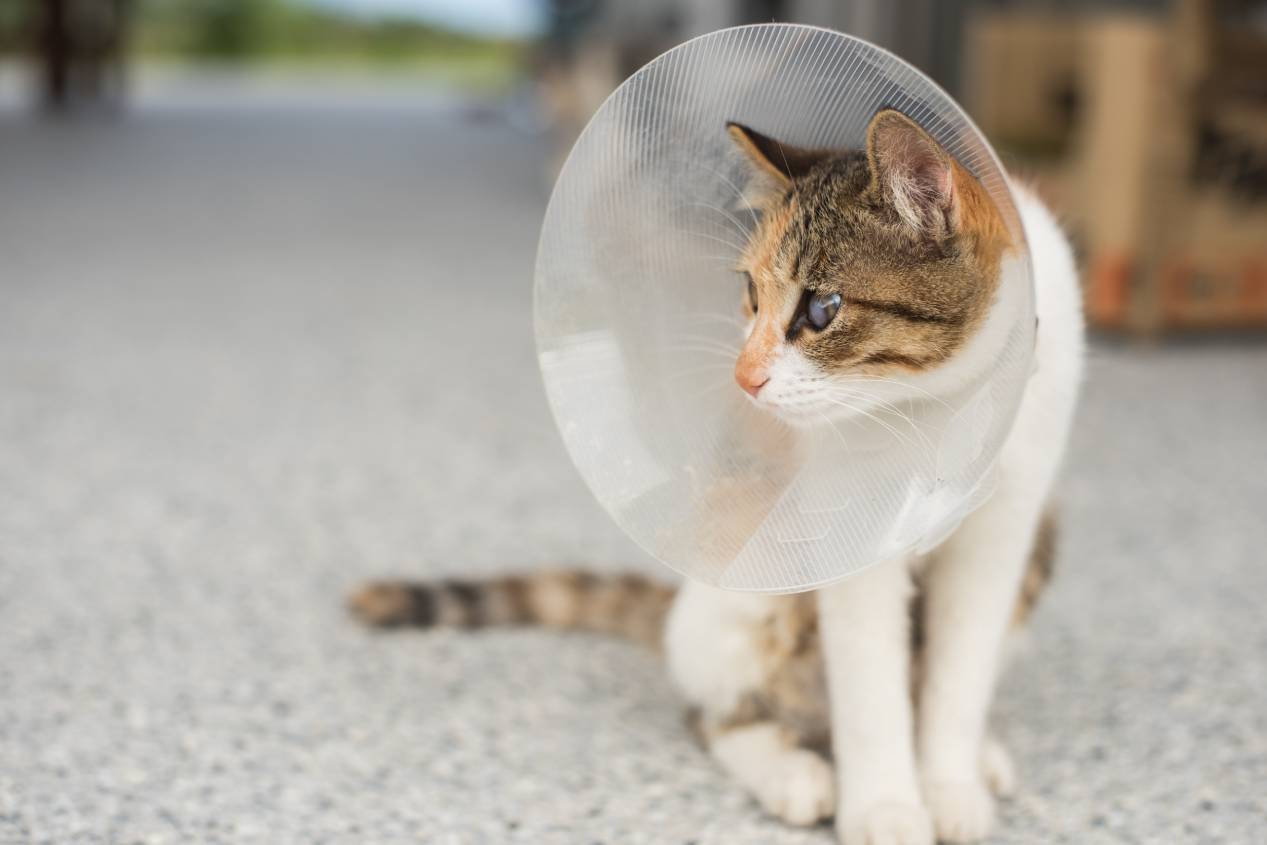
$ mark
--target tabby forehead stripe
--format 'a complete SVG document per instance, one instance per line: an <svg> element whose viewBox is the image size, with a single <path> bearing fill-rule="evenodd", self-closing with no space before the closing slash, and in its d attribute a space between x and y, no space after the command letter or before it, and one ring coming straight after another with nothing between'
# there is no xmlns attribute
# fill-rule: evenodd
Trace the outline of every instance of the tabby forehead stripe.
<svg viewBox="0 0 1267 845"><path fill-rule="evenodd" d="M951 316L929 312L897 302L864 299L853 297L844 297L843 301L847 304L858 307L879 311L914 322L931 323L946 325L959 325L964 322L963 318L958 316Z"/></svg>
<svg viewBox="0 0 1267 845"><path fill-rule="evenodd" d="M866 356L858 363L865 365L893 364L915 369L919 369L937 363L940 359L936 357L918 357L906 355L898 352L878 352Z"/></svg>

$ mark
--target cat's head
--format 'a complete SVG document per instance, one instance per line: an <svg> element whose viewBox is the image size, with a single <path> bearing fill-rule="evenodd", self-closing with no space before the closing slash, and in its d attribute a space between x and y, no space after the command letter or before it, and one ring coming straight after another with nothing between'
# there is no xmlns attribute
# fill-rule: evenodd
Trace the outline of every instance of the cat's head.
<svg viewBox="0 0 1267 845"><path fill-rule="evenodd" d="M972 377L971 369L990 365L965 351L984 328L998 289L1002 256L1010 245L1008 230L982 185L915 122L895 110L881 110L869 124L865 152L796 148L732 122L727 129L752 166L747 202L761 214L736 267L747 280L742 307L747 320L746 339L735 366L735 379L758 405L798 425L865 411L878 403L939 390Z"/></svg>

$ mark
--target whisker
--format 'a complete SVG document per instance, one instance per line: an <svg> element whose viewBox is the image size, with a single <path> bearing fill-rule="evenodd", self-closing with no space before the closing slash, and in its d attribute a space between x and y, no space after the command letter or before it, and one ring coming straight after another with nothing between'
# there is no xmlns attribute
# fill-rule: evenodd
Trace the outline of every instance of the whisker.
<svg viewBox="0 0 1267 845"><path fill-rule="evenodd" d="M864 400L905 420L914 427L914 420L905 412L895 404L872 393L858 389L852 390L838 386L831 389L829 393L834 392L838 394Z"/></svg>
<svg viewBox="0 0 1267 845"><path fill-rule="evenodd" d="M729 364L716 363L675 372L667 377L672 380L677 380L702 373L709 372L724 372L733 369Z"/></svg>
<svg viewBox="0 0 1267 845"><path fill-rule="evenodd" d="M927 390L900 380L879 376L861 374L842 377L839 381L843 383L856 382L869 382L894 384L901 388L915 391L925 397L939 403L951 411L956 410L949 403Z"/></svg>
<svg viewBox="0 0 1267 845"><path fill-rule="evenodd" d="M726 256L704 255L700 255L695 257L701 260L706 260L723 263L729 269L735 272L740 272L739 261L740 256Z"/></svg>
<svg viewBox="0 0 1267 845"><path fill-rule="evenodd" d="M918 427L913 417L905 410L896 403L899 402L908 402L912 400L899 399L891 401L868 391L856 387L852 390L838 386L832 389L846 392L859 398L863 398L888 411L900 417L913 427Z"/></svg>
<svg viewBox="0 0 1267 845"><path fill-rule="evenodd" d="M682 333L676 336L676 338L684 341L725 349L738 355L740 350L739 345L726 342L718 338L706 335L690 333Z"/></svg>
<svg viewBox="0 0 1267 845"><path fill-rule="evenodd" d="M924 446L931 453L935 452L936 448L932 442L910 415L888 402L865 392L852 392L845 394L852 398L860 399L871 402L882 409L898 417L909 426L912 431L922 442Z"/></svg>
<svg viewBox="0 0 1267 845"><path fill-rule="evenodd" d="M918 450L921 444L914 442L892 425L867 410L830 397L824 397L828 401L846 408L866 417L882 427L900 442ZM924 444L925 448L931 448L931 444Z"/></svg>
<svg viewBox="0 0 1267 845"><path fill-rule="evenodd" d="M751 206L746 202L744 193L737 187L733 181L720 171L707 165L701 164L697 164L702 168L718 176L734 193L742 208L748 211L755 229L759 225L759 221L755 212Z"/></svg>
<svg viewBox="0 0 1267 845"><path fill-rule="evenodd" d="M729 350L702 346L680 345L672 345L667 348L677 351L687 352L701 354L710 354L731 359L737 357L737 353Z"/></svg>
<svg viewBox="0 0 1267 845"><path fill-rule="evenodd" d="M750 237L750 232L738 219L722 208L706 203L695 202L687 204L690 207L702 208L720 213L732 224L737 232L746 240Z"/></svg>
<svg viewBox="0 0 1267 845"><path fill-rule="evenodd" d="M741 354L739 350L729 345L718 342L710 342L703 339L683 338L681 342L669 345L669 349L680 352L694 352L704 350L721 354L734 361L738 359Z"/></svg>
<svg viewBox="0 0 1267 845"><path fill-rule="evenodd" d="M746 245L742 244L738 244L725 238L697 231L675 227L675 231L680 233L708 239L727 246L735 250L737 254L736 259L745 251Z"/></svg>
<svg viewBox="0 0 1267 845"><path fill-rule="evenodd" d="M742 331L745 327L744 322L738 317L714 313L695 312L686 314L676 315L676 317L685 323L692 324L699 321L711 321L733 327Z"/></svg>
<svg viewBox="0 0 1267 845"><path fill-rule="evenodd" d="M821 411L818 411L819 416L824 420L837 436L845 448L849 450L849 444L843 434L826 413Z"/></svg>

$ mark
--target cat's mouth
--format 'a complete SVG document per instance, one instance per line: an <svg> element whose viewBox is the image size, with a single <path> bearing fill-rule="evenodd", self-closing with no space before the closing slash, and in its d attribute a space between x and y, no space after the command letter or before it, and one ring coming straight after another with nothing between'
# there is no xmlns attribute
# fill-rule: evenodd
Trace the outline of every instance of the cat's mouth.
<svg viewBox="0 0 1267 845"><path fill-rule="evenodd" d="M819 378L791 384L772 379L754 396L745 394L753 405L783 422L798 428L808 428L834 426L841 422L873 416L888 405L887 400L872 392L838 384L827 378Z"/></svg>

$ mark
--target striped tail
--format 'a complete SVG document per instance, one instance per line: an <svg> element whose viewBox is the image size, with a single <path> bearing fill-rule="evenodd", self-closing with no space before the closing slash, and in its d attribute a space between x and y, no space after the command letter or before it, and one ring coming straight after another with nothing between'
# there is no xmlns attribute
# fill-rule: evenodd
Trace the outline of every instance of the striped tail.
<svg viewBox="0 0 1267 845"><path fill-rule="evenodd" d="M676 589L635 574L608 576L575 571L554 570L476 580L455 579L430 582L388 581L369 583L348 598L348 609L365 623L377 627L452 627L471 628L520 625L536 625L557 629L584 630L623 637L659 650L665 618Z"/></svg>

